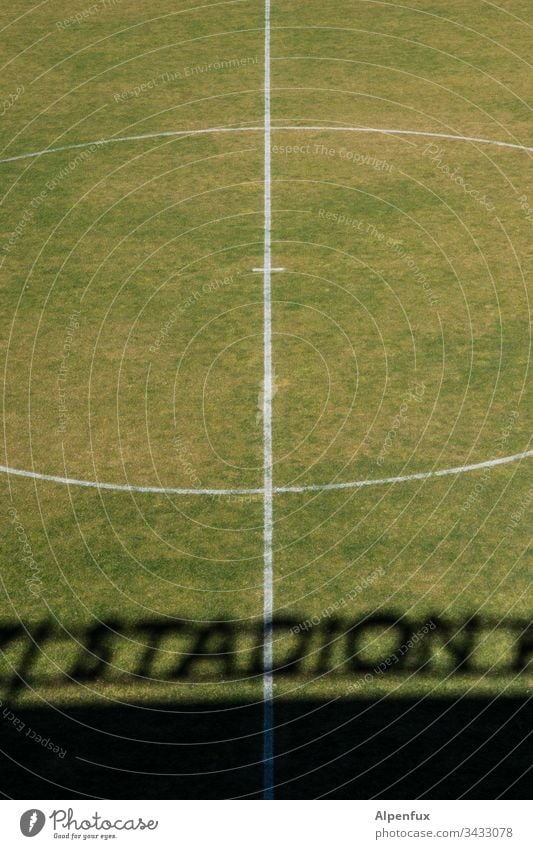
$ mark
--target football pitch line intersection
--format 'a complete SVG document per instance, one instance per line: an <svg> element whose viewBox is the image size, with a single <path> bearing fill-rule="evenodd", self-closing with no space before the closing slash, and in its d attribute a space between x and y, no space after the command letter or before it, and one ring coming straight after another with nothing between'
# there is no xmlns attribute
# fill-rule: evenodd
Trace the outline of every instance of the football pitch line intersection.
<svg viewBox="0 0 533 849"><path fill-rule="evenodd" d="M226 127L220 126L198 129L176 130L125 136L118 136L64 145L0 158L0 165L23 160L38 158L48 155L86 148L96 148L123 142L146 141L167 138L184 138L219 133L264 132L264 126L252 126ZM492 146L533 153L532 146L473 136L396 128L329 125L271 125L271 132L318 132L327 131L343 133L356 133L395 136L410 136L441 139L448 141L460 141Z"/></svg>
<svg viewBox="0 0 533 849"><path fill-rule="evenodd" d="M272 495L357 489L372 486L389 485L456 475L517 462L533 456L533 449L472 464L467 464L454 467L383 478L321 484L272 486ZM208 496L217 497L241 495L263 495L264 487L248 488L189 488L146 486L131 484L117 484L109 482L87 480L63 476L53 475L4 465L0 465L0 473L37 480L41 480L62 485L116 491L152 494L187 496Z"/></svg>

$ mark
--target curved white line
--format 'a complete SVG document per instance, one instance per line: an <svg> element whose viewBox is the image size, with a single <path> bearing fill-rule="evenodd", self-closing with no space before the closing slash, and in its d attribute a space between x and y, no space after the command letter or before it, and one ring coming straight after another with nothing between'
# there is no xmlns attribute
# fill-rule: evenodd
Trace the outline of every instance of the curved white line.
<svg viewBox="0 0 533 849"><path fill-rule="evenodd" d="M121 142L146 140L175 137L200 135L214 133L255 132L264 132L264 126L251 126L249 127L217 127L202 129L169 131L96 140L78 143L26 153L0 159L0 164L43 156L49 154L94 146L101 146ZM533 153L533 147L529 146L477 137L423 131L367 127L290 125L271 126L272 131L320 131L374 133L389 135L404 135L472 142L514 149Z"/></svg>
<svg viewBox="0 0 533 849"><path fill-rule="evenodd" d="M254 489L198 489L176 488L134 485L124 485L95 481L91 481L45 474L26 470L22 470L6 466L0 465L0 472L30 478L69 485L116 491L165 494L188 495L208 495L212 496L225 495L240 495L263 494L262 488Z"/></svg>
<svg viewBox="0 0 533 849"><path fill-rule="evenodd" d="M503 465L533 456L533 449L515 454L474 464L460 466L447 469L379 479L370 479L341 483L278 487L272 487L273 494L296 493L350 489L428 479L463 473ZM264 495L264 488L206 489L194 489L131 485L124 485L56 476L0 465L0 472L13 475L63 484L116 491L195 496L202 495L218 496L237 495Z"/></svg>
<svg viewBox="0 0 533 849"><path fill-rule="evenodd" d="M120 142L146 140L169 137L173 137L208 134L218 132L263 131L263 127L241 127L237 128L212 128L193 130L168 131L155 133L95 140L52 148L48 148L40 151L22 154L2 159L0 159L0 164L20 160L32 158L54 153L77 149L85 148L93 146L97 147Z"/></svg>
<svg viewBox="0 0 533 849"><path fill-rule="evenodd" d="M147 487L135 485L122 485L49 475L0 465L0 472L64 484L117 491L185 495L242 495L263 494L263 488L209 489L196 489L153 487ZM273 487L272 492L277 494L348 489L425 479L455 474L506 464L533 455L533 450L481 463L456 467L449 469L381 479L373 479L336 484L310 485L298 487ZM172 131L96 140L37 151L0 159L0 164L37 157L59 152L128 141L147 140L168 137L190 136L221 132L264 132L264 126L252 127L217 127L204 129ZM393 135L409 135L479 143L532 152L533 147L477 137L411 130L366 127L312 126L283 125L271 127L273 131L322 131L375 133Z"/></svg>
<svg viewBox="0 0 533 849"><path fill-rule="evenodd" d="M455 467L447 469L379 479L371 479L335 484L313 485L307 485L299 487L280 487L273 490L277 493L298 493L310 491L324 491L366 487L369 486L398 483L415 480L422 480L431 478L463 473L510 463L533 455L533 449L501 458L481 462L474 464Z"/></svg>
<svg viewBox="0 0 533 849"><path fill-rule="evenodd" d="M425 131L364 127L344 127L322 126L280 126L272 128L276 130L288 130L301 129L309 131L317 131L322 130L346 132L375 133L393 135L408 135L462 141L474 142L533 152L533 147L518 144L483 138Z"/></svg>

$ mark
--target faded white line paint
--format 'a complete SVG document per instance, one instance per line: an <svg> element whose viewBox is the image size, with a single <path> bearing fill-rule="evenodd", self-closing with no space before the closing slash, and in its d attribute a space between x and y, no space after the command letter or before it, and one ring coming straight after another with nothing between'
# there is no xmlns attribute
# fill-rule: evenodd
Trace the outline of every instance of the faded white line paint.
<svg viewBox="0 0 533 849"><path fill-rule="evenodd" d="M257 126L247 127L217 127L193 130L179 130L94 140L20 154L0 159L0 164L39 157L55 153L95 146L103 146L115 143L134 141L153 140L161 138L183 137L216 133L259 132L264 132L264 127ZM271 127L271 131L322 131L368 133L392 135L418 136L470 142L507 148L528 152L533 152L533 147L529 146L478 137L412 130L383 128L338 126L281 125Z"/></svg>
<svg viewBox="0 0 533 849"><path fill-rule="evenodd" d="M325 130L337 132L373 133L391 135L399 135L418 136L450 140L471 142L533 152L533 147L529 146L478 137L423 131L367 127L345 127L323 126L311 126L307 125L302 127L282 126L273 128L276 130L291 130L302 129L306 131L316 131Z"/></svg>
<svg viewBox="0 0 533 849"><path fill-rule="evenodd" d="M39 151L16 155L11 157L0 159L0 164L26 159L34 158L55 153L95 146L103 146L115 143L134 141L153 140L153 139L200 135L214 133L249 131L262 131L262 127L234 128L211 128L192 130L169 131L145 134L94 140L89 142L85 142L44 149Z"/></svg>

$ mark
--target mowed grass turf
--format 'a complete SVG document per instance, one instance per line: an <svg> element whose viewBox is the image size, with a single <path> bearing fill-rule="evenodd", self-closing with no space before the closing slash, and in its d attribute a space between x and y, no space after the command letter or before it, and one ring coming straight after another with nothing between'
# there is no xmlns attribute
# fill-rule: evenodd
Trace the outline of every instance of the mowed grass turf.
<svg viewBox="0 0 533 849"><path fill-rule="evenodd" d="M7 464L90 480L191 488L258 487L262 479L262 424L257 418L262 381L262 279L251 270L261 264L263 243L262 144L258 135L214 136L139 141L59 153L40 159L5 163L2 219L5 365L4 445ZM262 505L254 501L125 494L59 487L36 489L32 481L3 477L5 619L38 622L48 617L73 629L115 616L124 624L162 617L192 622L260 620L262 609ZM226 3L207 9L160 7L156 17L130 3L114 10L64 4L33 15L32 38L42 40L5 86L22 81L25 92L4 117L4 157L49 146L167 130L257 122L262 112L262 9L249 7L244 19L238 4ZM41 656L42 670L71 669L79 638L74 637ZM12 24L14 56L28 44L24 18ZM115 696L142 697L142 679L115 689ZM150 682L149 697L175 699L175 689ZM130 649L130 664L116 660L117 668L130 669L143 647L139 640ZM86 687L75 687L65 698L92 700ZM230 698L228 689L210 686L208 698ZM20 559L30 546L34 565Z"/></svg>
<svg viewBox="0 0 533 849"><path fill-rule="evenodd" d="M2 159L51 147L129 136L221 127L258 127L253 131L129 140L2 163L1 241L4 465L51 475L123 485L200 489L260 489L263 482L263 278L253 270L263 265L263 3L239 2L199 5L117 2L110 5L15 6L3 13L7 30L2 95L21 91L2 117ZM458 140L337 129L367 127L442 132L528 145L526 96L526 5L509 1L500 8L461 2L441 11L428 1L412 9L375 4L272 4L272 263L285 270L272 274L274 485L296 487L402 476L477 463L528 450L531 430L529 295L532 197L528 152ZM527 694L532 680L516 651L530 613L531 457L513 464L446 477L343 490L276 494L274 506L274 690L283 724L287 701ZM261 495L192 496L99 490L2 475L2 620L65 628L61 640L37 636L28 686L4 687L9 699L24 707L43 698L53 705L259 704L262 696L263 506ZM97 676L72 676L88 632L108 621L113 650L88 644L86 656L106 656ZM165 635L142 666L152 637L134 628L152 620L176 624L184 632ZM5 650L5 676L28 667L27 640L16 639ZM248 760L261 759L261 721L259 712ZM178 677L174 666L191 650L205 653ZM190 635L211 624L214 632L199 648ZM408 638L420 631L416 644L399 656ZM469 643L471 617L482 623ZM462 649L471 661L456 669ZM354 639L353 624L367 622Z"/></svg>

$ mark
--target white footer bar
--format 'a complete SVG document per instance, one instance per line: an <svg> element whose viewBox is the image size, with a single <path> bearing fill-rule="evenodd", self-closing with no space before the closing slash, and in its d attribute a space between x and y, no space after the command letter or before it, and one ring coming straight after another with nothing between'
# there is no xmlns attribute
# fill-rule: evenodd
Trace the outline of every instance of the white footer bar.
<svg viewBox="0 0 533 849"><path fill-rule="evenodd" d="M0 804L2 845L8 847L28 846L26 833L30 825L38 838L34 847L57 846L65 840L83 845L116 845L122 847L153 847L159 849L199 846L203 849L271 849L275 845L304 847L311 849L345 845L358 849L373 847L447 847L451 847L498 846L520 849L531 847L531 825L527 803L513 800L483 801L342 800L333 802L333 806L312 800L273 802L268 809L268 829L259 825L267 815L257 807L266 803L260 800L227 803L223 801L103 800L76 800L67 801L7 800ZM205 780L208 793L209 778L206 774ZM142 792L142 775L138 786Z"/></svg>

